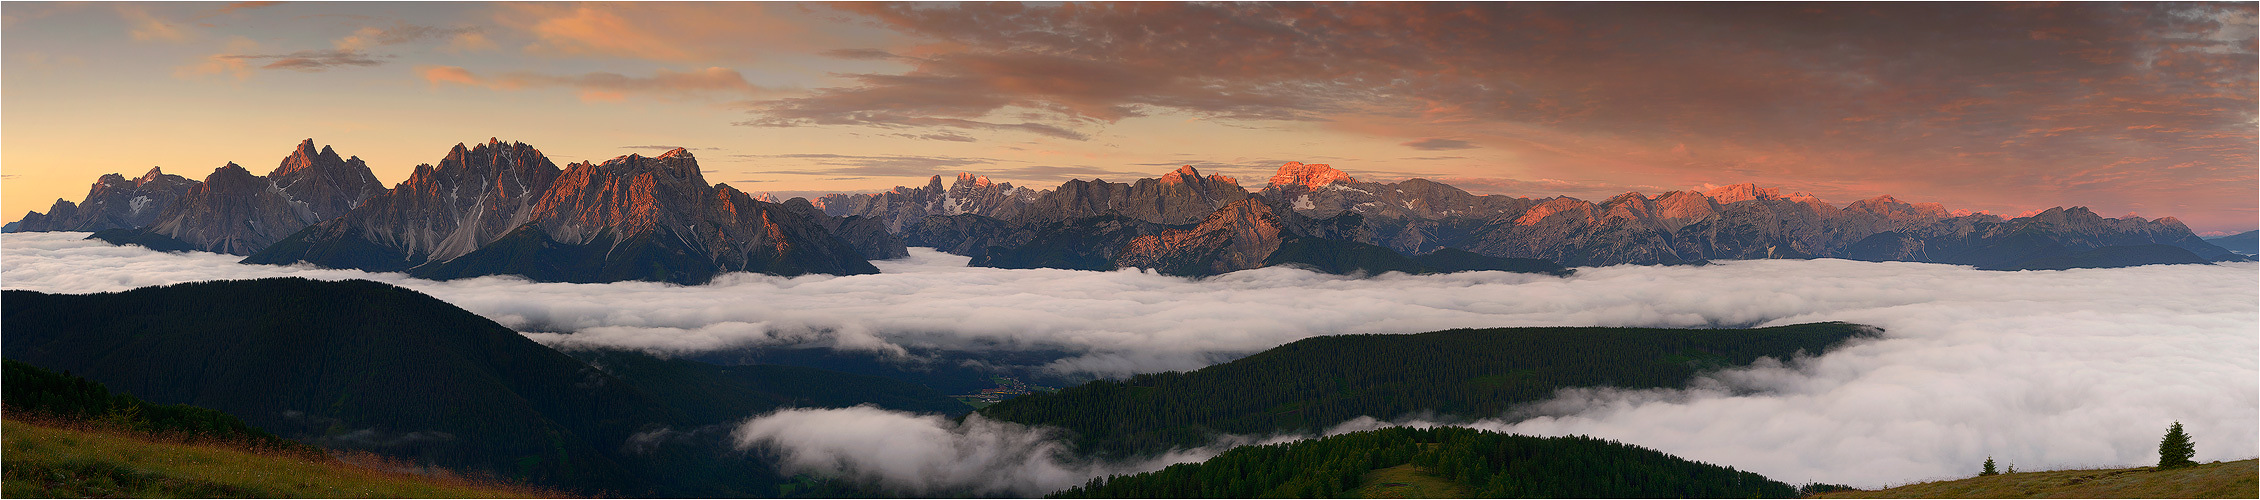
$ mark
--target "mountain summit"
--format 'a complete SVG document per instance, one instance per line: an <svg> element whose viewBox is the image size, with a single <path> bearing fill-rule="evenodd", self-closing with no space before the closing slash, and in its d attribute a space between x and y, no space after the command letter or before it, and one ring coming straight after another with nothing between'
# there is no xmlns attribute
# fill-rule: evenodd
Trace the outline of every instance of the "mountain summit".
<svg viewBox="0 0 2260 500"><path fill-rule="evenodd" d="M1307 164L1291 161L1282 165L1268 182L1273 186L1299 186L1307 190L1317 190L1337 181L1356 182L1351 176L1326 164Z"/></svg>

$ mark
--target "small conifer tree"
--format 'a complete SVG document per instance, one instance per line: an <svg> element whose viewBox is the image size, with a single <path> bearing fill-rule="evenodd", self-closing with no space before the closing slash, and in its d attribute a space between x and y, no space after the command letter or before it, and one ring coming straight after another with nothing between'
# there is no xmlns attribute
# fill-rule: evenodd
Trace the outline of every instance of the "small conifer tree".
<svg viewBox="0 0 2260 500"><path fill-rule="evenodd" d="M1980 476L1989 476L1999 474L1996 468L1996 464L1992 457L1989 457L1984 461Z"/></svg>
<svg viewBox="0 0 2260 500"><path fill-rule="evenodd" d="M2159 453L2160 457L2159 468L2170 468L2196 465L2192 460L2194 453L2193 445L2188 435L2184 432L2182 424L2177 421L2173 423L2159 445Z"/></svg>

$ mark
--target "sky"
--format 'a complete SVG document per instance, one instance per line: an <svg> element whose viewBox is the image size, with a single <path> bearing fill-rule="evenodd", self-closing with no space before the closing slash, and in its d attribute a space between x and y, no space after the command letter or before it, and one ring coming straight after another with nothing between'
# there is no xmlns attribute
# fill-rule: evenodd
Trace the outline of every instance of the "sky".
<svg viewBox="0 0 2260 500"><path fill-rule="evenodd" d="M711 182L788 195L876 191L964 170L1040 190L1074 178L1130 181L1190 164L1257 189L1282 162L1328 163L1366 181L1426 177L1486 195L1605 197L1751 182L1843 203L1880 195L2012 216L2056 206L2086 206L2106 215L2176 216L2202 234L2260 228L2254 3L1560 4L1498 3L1263 4L339 3L4 3L0 14L0 211L9 221L62 197L77 202L100 173L138 175L153 166L198 179L230 161L264 173L307 137L367 162L388 185L457 144L495 138L532 144L561 163L691 147Z"/></svg>

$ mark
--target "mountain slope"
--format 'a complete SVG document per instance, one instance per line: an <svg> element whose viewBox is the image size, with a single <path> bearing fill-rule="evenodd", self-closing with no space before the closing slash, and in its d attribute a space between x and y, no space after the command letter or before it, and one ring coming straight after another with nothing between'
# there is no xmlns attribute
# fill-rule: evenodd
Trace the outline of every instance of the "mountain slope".
<svg viewBox="0 0 2260 500"><path fill-rule="evenodd" d="M1216 434L1263 435L1282 432L1306 432L1364 416L1391 419L1419 412L1469 419L1497 416L1520 404L1541 401L1560 388L1598 386L1629 388L1679 387L1701 371L1750 364L1760 357L1787 359L1801 353L1816 354L1875 330L1838 322L1753 329L1688 330L1643 328L1513 328L1446 331L1406 335L1350 335L1309 338L1197 371L1137 375L1121 382L1102 380L1048 394L1017 398L984 408L981 414L998 420L1057 426L1072 431L1074 445L1089 453L1114 456L1145 454L1207 443Z"/></svg>
<svg viewBox="0 0 2260 500"><path fill-rule="evenodd" d="M2260 230L2248 231L2232 235L2206 239L2206 241L2229 251L2247 256L2260 254Z"/></svg>

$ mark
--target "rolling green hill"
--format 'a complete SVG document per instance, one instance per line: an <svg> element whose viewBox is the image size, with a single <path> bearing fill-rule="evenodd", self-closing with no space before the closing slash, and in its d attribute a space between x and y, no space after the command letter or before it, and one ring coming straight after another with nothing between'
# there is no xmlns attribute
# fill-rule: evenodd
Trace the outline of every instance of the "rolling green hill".
<svg viewBox="0 0 2260 500"><path fill-rule="evenodd" d="M8 358L73 373L152 402L219 409L281 436L332 449L363 450L418 462L592 493L674 496L775 496L786 482L759 459L729 449L723 435L730 424L775 407L871 404L912 411L965 411L963 405L929 389L893 380L787 367L708 367L685 361L660 361L638 353L589 353L601 367L548 348L472 313L407 289L374 282L279 279L194 283L90 295L57 295L23 291L0 292L0 318L8 326L2 351Z"/></svg>
<svg viewBox="0 0 2260 500"><path fill-rule="evenodd" d="M1397 427L1280 444L1239 447L1201 463L1175 465L1156 472L1101 479L1051 495L1055 498L1330 498L1349 496L1389 497L1394 490L1411 489L1418 497L1531 498L1794 498L1799 490L1754 473L1686 460L1646 448L1586 437L1539 438L1460 428L1417 429Z"/></svg>
<svg viewBox="0 0 2260 500"><path fill-rule="evenodd" d="M1842 322L1749 329L1555 328L1466 329L1406 335L1348 335L1310 338L1198 371L1138 375L1121 382L1102 380L1048 394L1015 398L980 410L985 416L1005 421L1056 426L1072 431L1074 445L1086 452L1119 457L1207 444L1217 434L1260 434L1313 431L1361 416L1389 419L1419 412L1470 419L1497 416L1520 404L1545 400L1561 388L1600 386L1639 388L1679 387L1702 371L1747 365L1764 356L1785 360L1799 353L1817 354L1875 329Z"/></svg>

